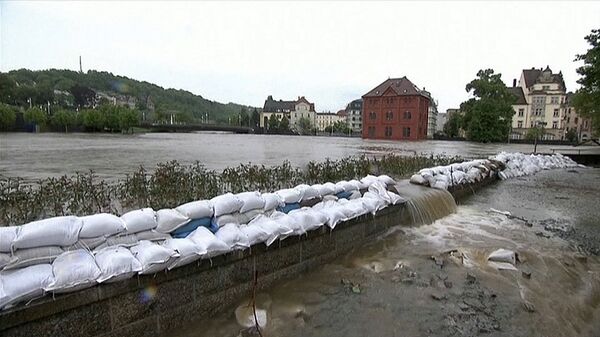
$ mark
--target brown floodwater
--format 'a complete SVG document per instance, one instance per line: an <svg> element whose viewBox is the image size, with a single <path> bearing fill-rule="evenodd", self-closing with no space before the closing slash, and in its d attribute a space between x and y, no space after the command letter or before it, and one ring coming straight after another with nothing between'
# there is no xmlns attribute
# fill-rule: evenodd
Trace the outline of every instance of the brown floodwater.
<svg viewBox="0 0 600 337"><path fill-rule="evenodd" d="M486 188L457 207L448 204L448 193L431 191L425 198L419 189L404 186L404 196L417 201L411 206L417 219L425 219L429 215L442 217L432 223L419 226L398 226L376 240L296 279L284 281L257 296L258 315L265 326L262 331L264 336L584 336L600 336L599 312L600 296L600 258L577 251L577 242L562 238L545 229L548 220L559 219L561 225L582 231L598 241L588 217L599 215L600 185L600 169L544 171L534 176L500 182ZM189 337L212 336L246 336L249 332L243 327L254 322L248 297L228 310L208 319L198 318L196 323L184 327L172 335ZM488 255L499 248L515 251L518 255L517 270L500 270L487 260ZM566 196L554 190L558 180L570 186ZM521 219L507 216L492 209L510 212Z"/></svg>

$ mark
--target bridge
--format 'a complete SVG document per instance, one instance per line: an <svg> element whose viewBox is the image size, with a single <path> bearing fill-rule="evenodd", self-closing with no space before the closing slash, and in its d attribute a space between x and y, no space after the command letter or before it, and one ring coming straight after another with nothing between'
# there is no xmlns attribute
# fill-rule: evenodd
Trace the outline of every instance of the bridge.
<svg viewBox="0 0 600 337"><path fill-rule="evenodd" d="M150 129L155 132L182 132L205 131L214 131L229 132L243 134L254 133L255 131L252 127L238 126L225 125L209 124L201 124L197 123L191 124L162 124L146 123L142 123L140 126L144 128Z"/></svg>

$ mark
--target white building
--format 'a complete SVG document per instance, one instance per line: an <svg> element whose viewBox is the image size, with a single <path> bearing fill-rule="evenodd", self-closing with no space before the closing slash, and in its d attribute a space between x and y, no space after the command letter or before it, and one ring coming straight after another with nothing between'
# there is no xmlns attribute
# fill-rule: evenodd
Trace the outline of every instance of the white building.
<svg viewBox="0 0 600 337"><path fill-rule="evenodd" d="M336 113L326 112L320 113L315 113L315 125L318 131L324 131L326 127L332 126L336 123L340 121L346 123L346 118L345 114L341 114L340 112Z"/></svg>
<svg viewBox="0 0 600 337"><path fill-rule="evenodd" d="M261 112L260 125L261 128L268 129L268 121L272 114L276 115L277 119L288 118L290 127L292 130L297 130L299 120L305 118L309 120L311 125L315 125L315 113L314 104L309 102L304 96L300 96L296 101L273 100L273 96L268 96L264 104L263 111Z"/></svg>
<svg viewBox="0 0 600 337"><path fill-rule="evenodd" d="M445 113L438 113L437 117L436 126L436 132L442 132L445 124L447 120L447 114Z"/></svg>
<svg viewBox="0 0 600 337"><path fill-rule="evenodd" d="M349 103L346 108L347 118L348 127L352 129L352 132L358 133L362 133L362 111L363 99L358 99Z"/></svg>

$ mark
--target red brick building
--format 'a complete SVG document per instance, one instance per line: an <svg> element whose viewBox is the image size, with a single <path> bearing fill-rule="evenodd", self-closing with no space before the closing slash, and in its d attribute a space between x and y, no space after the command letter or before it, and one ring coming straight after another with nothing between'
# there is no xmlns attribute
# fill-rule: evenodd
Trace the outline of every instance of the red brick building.
<svg viewBox="0 0 600 337"><path fill-rule="evenodd" d="M428 116L429 98L424 91L420 89L405 77L393 79L388 79L366 94L362 96L363 100L362 117L363 122L362 133L362 139L411 140L427 139Z"/></svg>

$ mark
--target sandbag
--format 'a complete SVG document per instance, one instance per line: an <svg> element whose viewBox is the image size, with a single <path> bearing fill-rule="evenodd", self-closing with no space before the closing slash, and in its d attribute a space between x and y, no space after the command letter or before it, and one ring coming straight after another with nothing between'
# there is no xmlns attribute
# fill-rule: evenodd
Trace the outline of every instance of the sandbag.
<svg viewBox="0 0 600 337"><path fill-rule="evenodd" d="M196 219L207 218L211 218L214 214L212 205L210 201L206 200L202 200L198 201L195 201L184 204L177 207L176 210L185 216L193 220Z"/></svg>
<svg viewBox="0 0 600 337"><path fill-rule="evenodd" d="M304 232L310 231L320 227L327 222L327 218L322 213L318 212L311 208L304 208L289 212L290 217L295 220L296 224L301 227Z"/></svg>
<svg viewBox="0 0 600 337"><path fill-rule="evenodd" d="M5 266L10 263L11 257L9 254L5 253L0 253L0 270L4 269Z"/></svg>
<svg viewBox="0 0 600 337"><path fill-rule="evenodd" d="M238 224L229 223L220 228L215 234L216 238L226 243L231 250L240 249L245 249L250 247L250 243L248 237L244 233L240 231Z"/></svg>
<svg viewBox="0 0 600 337"><path fill-rule="evenodd" d="M61 216L32 222L22 226L18 231L16 237L13 241L13 249L21 249L48 246L68 246L73 244L77 241L82 224L81 218L73 216Z"/></svg>
<svg viewBox="0 0 600 337"><path fill-rule="evenodd" d="M381 175L377 177L378 181L379 181L386 185L395 185L396 183L396 181L387 175Z"/></svg>
<svg viewBox="0 0 600 337"><path fill-rule="evenodd" d="M177 252L179 256L173 260L167 267L168 271L178 267L186 265L195 261L201 258L201 253L198 247L192 240L185 238L176 238L174 239L169 239L163 242L162 245L167 248L171 249Z"/></svg>
<svg viewBox="0 0 600 337"><path fill-rule="evenodd" d="M260 227L258 226L240 225L240 230L248 239L250 246L260 243L266 242L269 238L269 234Z"/></svg>
<svg viewBox="0 0 600 337"><path fill-rule="evenodd" d="M197 246L202 257L210 258L230 251L230 247L225 243L221 240L216 237L210 230L204 227L199 227L187 237L194 242Z"/></svg>
<svg viewBox="0 0 600 337"><path fill-rule="evenodd" d="M174 209L162 209L156 212L157 226L155 230L161 233L170 233L181 227L185 225L192 220L178 211Z"/></svg>
<svg viewBox="0 0 600 337"><path fill-rule="evenodd" d="M136 234L126 234L122 235L119 235L108 237L106 241L105 246L120 246L129 247L134 245L138 243L140 241L139 240Z"/></svg>
<svg viewBox="0 0 600 337"><path fill-rule="evenodd" d="M268 217L277 223L282 224L287 227L288 227L293 231L291 235L301 235L306 233L306 231L300 222L299 222L288 214L283 213L281 212L275 211Z"/></svg>
<svg viewBox="0 0 600 337"><path fill-rule="evenodd" d="M359 189L356 185L347 181L343 180L338 182L337 181L336 185L338 188L345 192L351 192Z"/></svg>
<svg viewBox="0 0 600 337"><path fill-rule="evenodd" d="M145 231L139 232L135 234L138 240L140 241L145 240L157 242L155 241L163 241L172 238L171 235L165 233L161 233L155 230L147 230L149 231Z"/></svg>
<svg viewBox="0 0 600 337"><path fill-rule="evenodd" d="M283 189L276 192L275 193L282 199L285 204L291 204L298 203L301 201L302 197L302 193L300 190L292 189Z"/></svg>
<svg viewBox="0 0 600 337"><path fill-rule="evenodd" d="M276 209L280 212L287 213L288 213L293 210L301 208L300 204L299 203L295 203L287 204L287 203L280 207Z"/></svg>
<svg viewBox="0 0 600 337"><path fill-rule="evenodd" d="M282 205L283 205L283 201L280 196L274 193L263 193L262 196L263 200L265 200L265 204L264 209L265 211L269 211L273 210Z"/></svg>
<svg viewBox="0 0 600 337"><path fill-rule="evenodd" d="M266 202L261 196L260 192L253 191L255 192L245 192L239 193L235 195L242 203L242 205L239 211L240 213L244 213L253 210L260 209L264 209Z"/></svg>
<svg viewBox="0 0 600 337"><path fill-rule="evenodd" d="M349 200L353 200L361 198L362 196L359 190L354 190L356 191L351 192L351 195L346 199Z"/></svg>
<svg viewBox="0 0 600 337"><path fill-rule="evenodd" d="M516 254L514 251L503 249L499 249L489 254L487 260L489 261L500 262L509 263L513 265L517 264L516 263Z"/></svg>
<svg viewBox="0 0 600 337"><path fill-rule="evenodd" d="M300 192L301 196L301 197L300 201L307 200L309 200L322 197L321 196L318 190L310 186L305 184L297 185L294 189Z"/></svg>
<svg viewBox="0 0 600 337"><path fill-rule="evenodd" d="M322 197L335 194L335 186L327 185L317 184L315 184L311 187L318 191L318 194Z"/></svg>
<svg viewBox="0 0 600 337"><path fill-rule="evenodd" d="M372 192L366 192L363 196L363 203L369 203L369 205L375 204L376 206L375 211L378 211L382 209L387 207L389 203L386 199L382 198L378 193Z"/></svg>
<svg viewBox="0 0 600 337"><path fill-rule="evenodd" d="M122 219L112 214L104 213L103 213L81 217L82 227L78 238L94 238L102 236L109 236L125 231L125 225Z"/></svg>
<svg viewBox="0 0 600 337"><path fill-rule="evenodd" d="M178 256L178 253L171 249L161 245L146 240L142 240L136 245L130 248L129 248L134 257L141 263L142 268L139 272L139 274L153 274L166 269Z"/></svg>
<svg viewBox="0 0 600 337"><path fill-rule="evenodd" d="M44 289L45 291L59 293L79 290L94 285L102 273L96 264L94 257L87 251L82 249L78 250L65 252L57 257L52 263L53 279Z"/></svg>
<svg viewBox="0 0 600 337"><path fill-rule="evenodd" d="M39 264L19 269L0 271L0 309L22 302L30 300L43 295L44 289L51 281L53 277L53 269L51 264Z"/></svg>
<svg viewBox="0 0 600 337"><path fill-rule="evenodd" d="M377 177L372 175L368 175L364 177L359 181L362 183L367 187L374 183L379 181Z"/></svg>
<svg viewBox="0 0 600 337"><path fill-rule="evenodd" d="M6 270L21 268L33 265L40 264L49 264L53 262L56 258L64 252L62 248L58 246L43 246L45 247L40 247L17 250L13 254L10 258L9 263L5 267Z"/></svg>
<svg viewBox="0 0 600 337"><path fill-rule="evenodd" d="M330 189L334 191L333 194L336 194L344 191L342 186L337 185L331 182L327 182L323 184L324 189L325 188Z"/></svg>
<svg viewBox="0 0 600 337"><path fill-rule="evenodd" d="M348 183L353 185L357 188L355 189L358 190L367 189L368 187L367 185L359 181L359 180L354 179L349 181L348 182Z"/></svg>
<svg viewBox="0 0 600 337"><path fill-rule="evenodd" d="M420 174L413 174L410 179L410 183L420 185L427 185L427 180Z"/></svg>
<svg viewBox="0 0 600 337"><path fill-rule="evenodd" d="M19 228L20 227L16 226L4 227L0 226L0 252L5 253L10 253L12 244L17 235L17 232Z"/></svg>
<svg viewBox="0 0 600 337"><path fill-rule="evenodd" d="M264 232L268 234L268 238L264 243L269 246L278 239L283 239L289 235L293 232L290 228L282 224L276 222L269 218L265 216L261 215L256 218L247 225L250 226L257 226L261 228Z"/></svg>
<svg viewBox="0 0 600 337"><path fill-rule="evenodd" d="M185 225L170 233L173 238L184 238L199 227L206 227L210 229L214 232L219 228L217 227L213 229L212 223L211 225L212 218L202 218L198 219L191 220L191 221Z"/></svg>
<svg viewBox="0 0 600 337"><path fill-rule="evenodd" d="M130 250L124 247L114 246L102 249L96 252L95 256L95 260L101 272L100 276L96 279L98 283L106 282L107 283L115 282L129 279L142 270L142 265L133 255Z"/></svg>
<svg viewBox="0 0 600 337"><path fill-rule="evenodd" d="M227 193L213 198L210 201L213 206L214 212L214 217L218 217L225 214L229 214L239 212L242 206L243 206L243 202L231 193Z"/></svg>
<svg viewBox="0 0 600 337"><path fill-rule="evenodd" d="M399 195L390 191L387 192L387 193L390 199L390 202L392 205L396 205L400 204L405 203L408 201Z"/></svg>
<svg viewBox="0 0 600 337"><path fill-rule="evenodd" d="M133 234L139 232L156 228L158 224L156 223L155 213L152 208L145 208L136 210L123 214L121 218L125 224L126 229L127 233Z"/></svg>

